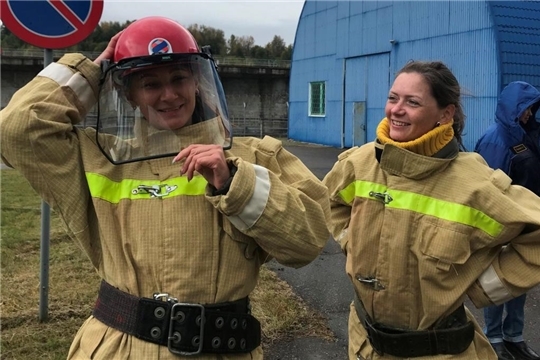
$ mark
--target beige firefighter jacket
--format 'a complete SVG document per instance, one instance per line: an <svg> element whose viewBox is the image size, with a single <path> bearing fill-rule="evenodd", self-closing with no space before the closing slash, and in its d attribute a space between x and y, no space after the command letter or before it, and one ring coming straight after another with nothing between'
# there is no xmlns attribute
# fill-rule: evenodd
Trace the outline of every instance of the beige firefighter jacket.
<svg viewBox="0 0 540 360"><path fill-rule="evenodd" d="M96 101L100 68L80 54L68 54L42 71L37 77L16 93L1 114L1 158L24 175L33 187L64 221L69 234L83 249L102 278L115 287L140 297L151 297L155 293L167 293L183 302L208 304L231 301L248 296L257 284L260 265L273 258L287 266L300 267L309 263L319 254L329 237L326 222L330 218L329 198L326 188L297 158L283 148L278 140L267 137L261 140L253 138L236 138L226 157L238 167L227 195L212 196L204 178L197 176L189 182L180 173L180 164L171 164L172 157L113 166L96 147L95 130L76 128ZM91 316L83 325L73 341L68 359L179 359L165 348L112 329ZM142 184L174 188L166 197L154 198L136 189ZM196 359L262 359L261 347L251 353L232 356L208 355ZM210 121L197 124L188 134L195 136L207 126L215 126Z"/></svg>
<svg viewBox="0 0 540 360"><path fill-rule="evenodd" d="M426 330L456 309L468 295L477 307L502 303L525 292L540 283L540 199L527 189L511 185L511 180L501 170L491 170L477 153L457 153L457 144L454 140L448 145L456 148L448 158L426 157L389 144L384 145L380 162L375 157L375 142L351 149L341 154L336 164L323 181L329 189L332 209L331 232L347 255L346 271L355 289L372 320L398 329ZM392 359L396 357L377 355L371 346L352 304L349 325L349 359ZM468 316L475 324L475 338L469 348L459 356L439 355L429 359L496 360L496 356L472 315L468 311Z"/></svg>

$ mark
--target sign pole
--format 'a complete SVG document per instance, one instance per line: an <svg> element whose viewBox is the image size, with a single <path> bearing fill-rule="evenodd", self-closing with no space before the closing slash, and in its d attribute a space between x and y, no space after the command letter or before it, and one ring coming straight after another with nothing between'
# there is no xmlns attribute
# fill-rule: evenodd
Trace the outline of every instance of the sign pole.
<svg viewBox="0 0 540 360"><path fill-rule="evenodd" d="M46 202L42 200L41 205L41 226L40 249L40 290L39 313L39 321L43 322L48 320L48 304L49 282L50 234L50 207ZM53 49L44 49L44 68L48 66L53 60Z"/></svg>
<svg viewBox="0 0 540 360"><path fill-rule="evenodd" d="M33 0L29 6L29 1L13 0L0 0L0 18L3 24L15 35L24 42L44 49L44 68L53 63L53 49L62 49L78 44L90 35L98 25L103 9L103 0L80 0L76 1L64 0ZM49 269L50 245L50 206L43 200L41 206L40 271L40 288L39 321L46 321L48 317Z"/></svg>

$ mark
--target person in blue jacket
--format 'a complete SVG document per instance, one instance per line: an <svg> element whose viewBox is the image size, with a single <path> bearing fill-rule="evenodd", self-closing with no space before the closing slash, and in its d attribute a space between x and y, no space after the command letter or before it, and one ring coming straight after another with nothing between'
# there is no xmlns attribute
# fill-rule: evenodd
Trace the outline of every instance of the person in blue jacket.
<svg viewBox="0 0 540 360"><path fill-rule="evenodd" d="M512 183L526 187L540 197L540 124L535 117L540 105L540 91L533 86L523 81L516 81L507 85L500 94L497 105L495 123L491 125L477 143L475 149L486 161L490 167L502 170L512 179ZM523 360L540 359L539 355L527 345L523 338L524 320L524 309L526 293L501 305L484 308L485 333L500 359L505 360L510 359ZM507 316L503 319L504 310Z"/></svg>

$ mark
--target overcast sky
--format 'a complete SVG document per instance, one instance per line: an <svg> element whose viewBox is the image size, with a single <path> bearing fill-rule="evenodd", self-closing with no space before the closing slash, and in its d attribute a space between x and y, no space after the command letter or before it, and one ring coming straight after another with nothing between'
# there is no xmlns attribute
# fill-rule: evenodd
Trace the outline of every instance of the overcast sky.
<svg viewBox="0 0 540 360"><path fill-rule="evenodd" d="M223 30L227 39L233 34L237 36L253 36L256 45L264 46L272 40L275 35L281 36L287 45L293 44L298 22L304 1L300 0L275 1L249 0L233 1L229 0L197 1L185 1L179 0L167 1L133 0L129 1L113 0L104 0L104 6L101 21L114 21L123 22L127 20L134 20L145 16L160 15L169 17L186 26L196 23Z"/></svg>

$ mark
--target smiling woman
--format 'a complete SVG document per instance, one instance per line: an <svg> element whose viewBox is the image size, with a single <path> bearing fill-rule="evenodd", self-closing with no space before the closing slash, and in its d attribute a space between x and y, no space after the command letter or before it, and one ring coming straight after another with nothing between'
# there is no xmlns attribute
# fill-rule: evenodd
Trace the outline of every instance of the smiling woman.
<svg viewBox="0 0 540 360"><path fill-rule="evenodd" d="M167 156L176 155L181 147L185 147L193 143L216 144L228 149L231 144L231 134L225 97L211 54L200 51L195 39L184 27L173 21L150 17L134 23L121 33L114 54L113 65L105 67L98 106L98 144L109 160L117 164ZM188 125L194 125L202 122L206 122L199 130L199 136L183 136L181 129ZM213 136L204 136L203 128L211 132Z"/></svg>
<svg viewBox="0 0 540 360"><path fill-rule="evenodd" d="M129 76L134 77L128 90L128 98L134 106L139 106L143 115L153 127L164 130L167 129L174 130L193 123L193 114L195 109L196 97L198 94L197 83L189 66L178 63L173 65L163 66L141 71Z"/></svg>
<svg viewBox="0 0 540 360"><path fill-rule="evenodd" d="M451 73L442 63L436 64L417 62L410 62L400 70L390 90L385 108L386 119L381 122L381 130L388 128L388 136L391 140L403 143L413 141L420 138L438 126L452 125L453 135L461 146L461 134L465 119L460 100L460 88L458 83ZM433 75L434 71L438 71L437 77ZM378 135L384 136L379 130Z"/></svg>
<svg viewBox="0 0 540 360"><path fill-rule="evenodd" d="M426 357L433 359L492 360L498 358L479 325L462 302L467 295L478 308L515 297L540 283L538 242L529 240L540 238L540 199L523 187L511 185L512 181L501 172L492 170L479 155L460 151L465 116L461 107L459 83L448 67L439 61L413 61L406 64L398 73L389 92L385 109L386 116L378 125L376 141L344 152L324 180L330 192L332 215L330 229L347 255L347 271L356 293L349 319L349 359L386 359Z"/></svg>
<svg viewBox="0 0 540 360"><path fill-rule="evenodd" d="M431 94L425 80L420 74L414 73L402 73L396 79L391 89L385 109L386 115L390 125L389 135L394 140L402 142L414 140L436 127L451 121L455 110L455 105L449 105L444 108L440 109L435 98Z"/></svg>
<svg viewBox="0 0 540 360"><path fill-rule="evenodd" d="M105 50L93 61L79 53L67 54L41 71L39 75L17 92L0 114L0 140L2 160L24 175L38 193L61 217L69 235L84 251L102 280L92 314L77 333L67 354L67 359L125 359L131 356L147 359L180 359L195 355L200 359L263 359L260 322L251 311L250 296L257 285L263 264L273 259L286 266L301 267L316 259L330 236L326 224L330 211L327 190L318 178L278 140L267 136L263 138L239 137L232 143L225 98L212 56L199 46L189 31L169 18L150 16L138 20L111 38ZM96 127L77 126L98 101L98 122Z"/></svg>

